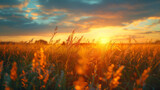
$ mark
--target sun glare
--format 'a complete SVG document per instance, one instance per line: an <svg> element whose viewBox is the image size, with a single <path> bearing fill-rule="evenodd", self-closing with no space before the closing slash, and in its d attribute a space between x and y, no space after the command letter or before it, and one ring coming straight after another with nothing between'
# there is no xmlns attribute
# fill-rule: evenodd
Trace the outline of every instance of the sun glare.
<svg viewBox="0 0 160 90"><path fill-rule="evenodd" d="M109 41L109 39L107 38L102 37L104 38L100 38L99 43L104 44L108 43Z"/></svg>

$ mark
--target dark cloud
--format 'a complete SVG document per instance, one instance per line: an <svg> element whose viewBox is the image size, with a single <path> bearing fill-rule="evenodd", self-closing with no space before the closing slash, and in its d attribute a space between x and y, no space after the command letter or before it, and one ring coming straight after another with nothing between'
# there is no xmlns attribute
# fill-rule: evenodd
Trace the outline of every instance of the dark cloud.
<svg viewBox="0 0 160 90"><path fill-rule="evenodd" d="M34 5L38 4L40 8L35 8L35 6L28 5L29 1L30 0L0 0L0 35L21 35L24 33L29 33L29 34L33 32L37 33L40 32L45 32L50 29L56 26L59 26L60 28L59 32L70 32L74 29L72 28L77 28L78 32L84 32L88 30L89 30L89 28L99 27L112 26L121 26L125 25L122 23L126 22L130 23L134 21L139 19L143 19L152 16L160 16L160 0L37 0L37 3ZM31 15L26 17L25 15L30 13ZM34 18L38 18L37 20L33 20ZM24 7L28 7L27 8L23 10ZM24 10L29 10L31 11L26 11ZM88 17L86 18L84 20L84 17ZM35 14L36 12L36 16L34 16ZM152 32L148 32L148 34L150 33ZM32 8L32 10L29 9ZM10 6L5 6L8 5Z"/></svg>
<svg viewBox="0 0 160 90"><path fill-rule="evenodd" d="M160 5L159 6L160 2L159 0L121 0L101 0L103 1L97 4L90 4L84 3L80 0L39 0L40 5L41 5L46 9L63 9L67 11L69 13L73 15L72 17L73 19L73 16L85 16L83 15L93 16L93 18L91 18L84 20L84 22L88 20L88 21L92 23L93 20L101 21L103 22L98 22L91 26L98 25L96 24L101 23L103 28L104 24L106 25L104 26L116 26L123 25L124 22L128 22L130 23L136 20L149 17L152 16L160 16L160 11L159 13ZM110 16L114 16L113 18ZM82 21L79 22L83 23Z"/></svg>
<svg viewBox="0 0 160 90"><path fill-rule="evenodd" d="M0 32L0 34L1 36L6 35L20 35L35 34L39 32L44 32L42 31L50 26L47 25L40 24L33 22L34 21L30 18L27 18L23 15L24 11L20 11L20 10L16 8L8 9L7 8L5 9L0 10L1 14L0 12L0 29L1 27Z"/></svg>
<svg viewBox="0 0 160 90"><path fill-rule="evenodd" d="M0 5L16 5L22 3L18 0L0 0Z"/></svg>
<svg viewBox="0 0 160 90"><path fill-rule="evenodd" d="M98 6L96 5L91 5L84 3L81 2L81 0L39 0L40 5L42 5L47 9L56 8L60 9L75 10L75 11L80 10L88 11L91 10L96 9L96 6L98 9Z"/></svg>
<svg viewBox="0 0 160 90"><path fill-rule="evenodd" d="M147 32L136 33L139 34L160 34L160 31L145 31Z"/></svg>
<svg viewBox="0 0 160 90"><path fill-rule="evenodd" d="M83 13L82 12L95 14L99 11L108 12L116 12L114 13L121 11L125 12L130 11L129 13L136 13L133 15L140 13L138 12L146 11L146 9L149 13L150 10L157 11L160 9L160 5L159 7L160 1L158 0L139 0L141 1L137 0L102 0L102 2L94 5L92 5L81 2L81 0L39 0L40 4L44 6L44 8L50 9L53 8L63 9L70 10L73 12L78 13L80 10L81 12L79 13ZM126 12L125 14L127 14Z"/></svg>

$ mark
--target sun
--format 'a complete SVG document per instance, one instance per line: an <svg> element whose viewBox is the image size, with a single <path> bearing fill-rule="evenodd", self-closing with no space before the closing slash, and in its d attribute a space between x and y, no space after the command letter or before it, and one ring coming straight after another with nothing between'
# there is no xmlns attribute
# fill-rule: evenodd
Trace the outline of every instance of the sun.
<svg viewBox="0 0 160 90"><path fill-rule="evenodd" d="M109 39L104 37L102 37L99 39L99 43L104 44L108 43L109 41Z"/></svg>

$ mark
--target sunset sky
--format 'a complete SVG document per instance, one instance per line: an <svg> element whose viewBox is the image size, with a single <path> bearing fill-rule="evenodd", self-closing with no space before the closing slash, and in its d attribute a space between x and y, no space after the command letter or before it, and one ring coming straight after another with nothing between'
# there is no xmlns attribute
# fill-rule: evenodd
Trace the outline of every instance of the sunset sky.
<svg viewBox="0 0 160 90"><path fill-rule="evenodd" d="M0 41L26 41L32 39L32 38L37 39L42 39L49 40L53 32L55 27L58 26L57 34L55 40L58 39L66 40L69 34L75 29L76 35L77 37L84 36L85 38L90 40L95 39L106 39L106 41L111 41L109 40L126 42L128 37L133 38L140 42L145 42L149 40L156 40L160 39L160 0L0 0Z"/></svg>

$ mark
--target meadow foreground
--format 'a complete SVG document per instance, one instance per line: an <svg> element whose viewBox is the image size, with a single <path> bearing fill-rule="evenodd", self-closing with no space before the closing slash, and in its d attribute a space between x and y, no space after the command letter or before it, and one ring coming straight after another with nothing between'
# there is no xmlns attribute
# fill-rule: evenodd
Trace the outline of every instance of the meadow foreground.
<svg viewBox="0 0 160 90"><path fill-rule="evenodd" d="M80 90L105 90L103 89L110 90L114 89L123 90L142 90L140 89L149 90L154 90L160 88L160 45L152 44L141 44L137 45L131 44L114 44L110 43L105 45L96 44L92 45L74 45L70 44L66 45L55 44L55 45L19 44L14 44L0 45L0 90L7 89L5 90L14 89L33 89L40 90L38 89L59 90L75 90L73 89Z"/></svg>

